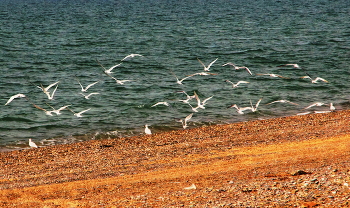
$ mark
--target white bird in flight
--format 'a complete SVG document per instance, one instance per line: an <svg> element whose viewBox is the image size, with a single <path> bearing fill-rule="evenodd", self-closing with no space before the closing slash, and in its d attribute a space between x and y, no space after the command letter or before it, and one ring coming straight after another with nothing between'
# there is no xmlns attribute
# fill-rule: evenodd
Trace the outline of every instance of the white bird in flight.
<svg viewBox="0 0 350 208"><path fill-rule="evenodd" d="M145 134L149 134L148 135L152 134L152 133L147 124L145 126Z"/></svg>
<svg viewBox="0 0 350 208"><path fill-rule="evenodd" d="M184 93L187 97L187 99L185 100L178 100L185 103L188 103L190 100L195 98L194 94L193 96L188 95L185 91L180 91L177 93Z"/></svg>
<svg viewBox="0 0 350 208"><path fill-rule="evenodd" d="M158 105L162 105L169 106L169 103L167 102L157 102L157 103L151 106L152 107L154 107Z"/></svg>
<svg viewBox="0 0 350 208"><path fill-rule="evenodd" d="M233 89L234 88L235 88L239 87L237 86L243 83L250 83L246 81L239 81L235 84L232 82L228 80L225 80L225 82L227 82L231 84L232 84Z"/></svg>
<svg viewBox="0 0 350 208"><path fill-rule="evenodd" d="M41 83L40 86L36 86L39 88L46 94L47 94L49 89L54 86L58 84L60 81L56 81L58 82L53 83L46 87L43 87L43 85Z"/></svg>
<svg viewBox="0 0 350 208"><path fill-rule="evenodd" d="M29 139L29 146L34 148L38 148L38 146L31 140L33 139Z"/></svg>
<svg viewBox="0 0 350 208"><path fill-rule="evenodd" d="M184 78L180 80L178 78L171 70L172 75L173 74L177 81L177 84L182 85L183 85L182 82L186 79L190 78L191 77L195 75L191 75L187 76Z"/></svg>
<svg viewBox="0 0 350 208"><path fill-rule="evenodd" d="M79 117L83 117L82 114L90 110L91 110L91 108L84 110L78 113L76 113L72 110L70 108L66 108L74 114L74 116Z"/></svg>
<svg viewBox="0 0 350 208"><path fill-rule="evenodd" d="M256 74L259 75L263 75L264 77L264 75L272 77L277 77L285 79L289 79L289 78L281 76L282 75L272 74Z"/></svg>
<svg viewBox="0 0 350 208"><path fill-rule="evenodd" d="M316 82L320 81L328 83L328 81L320 77L315 77L317 78L313 79L309 76L304 76L300 78L306 79L304 78L310 79L312 83L318 83Z"/></svg>
<svg viewBox="0 0 350 208"><path fill-rule="evenodd" d="M120 63L111 67L108 69L107 69L97 60L96 60L99 65L104 69L104 73L107 74L111 74L113 69L120 66L122 63Z"/></svg>
<svg viewBox="0 0 350 208"><path fill-rule="evenodd" d="M50 111L51 112L56 114L57 115L61 115L61 112L60 111L64 110L68 107L72 105L68 105L61 107L58 109L57 110L53 107L47 103L46 104L54 110Z"/></svg>
<svg viewBox="0 0 350 208"><path fill-rule="evenodd" d="M268 105L279 102L280 103L289 103L294 105L298 105L299 104L286 100L278 100L271 102L265 105Z"/></svg>
<svg viewBox="0 0 350 208"><path fill-rule="evenodd" d="M99 94L101 93L91 93L87 95L86 95L82 93L78 93L82 95L83 95L85 99L89 99L90 96Z"/></svg>
<svg viewBox="0 0 350 208"><path fill-rule="evenodd" d="M131 54L129 55L128 55L121 60L122 61L124 61L130 58L137 57L135 56L144 57L142 55L138 54Z"/></svg>
<svg viewBox="0 0 350 208"><path fill-rule="evenodd" d="M44 111L46 115L53 116L52 112L54 111L49 111L36 105L37 104L32 103L33 106L38 109Z"/></svg>
<svg viewBox="0 0 350 208"><path fill-rule="evenodd" d="M277 66L278 67L288 66L292 66L294 68L301 69L301 67L297 64L286 64Z"/></svg>
<svg viewBox="0 0 350 208"><path fill-rule="evenodd" d="M321 106L326 104L322 102L316 102L304 108L305 109L306 109L316 106Z"/></svg>
<svg viewBox="0 0 350 208"><path fill-rule="evenodd" d="M80 86L81 86L81 90L82 92L86 92L89 88L98 83L100 81L95 82L91 84L90 84L84 88L80 82L81 81L77 80Z"/></svg>
<svg viewBox="0 0 350 208"><path fill-rule="evenodd" d="M244 69L251 75L253 75L251 71L250 71L248 67L243 66L241 67L237 66L234 64L230 62L227 63L222 65L223 66L228 66L226 65L232 66L235 70Z"/></svg>
<svg viewBox="0 0 350 208"><path fill-rule="evenodd" d="M11 96L8 101L7 101L5 105L7 105L13 101L14 99L19 98L26 98L27 99L25 95L23 94L17 94L12 96Z"/></svg>
<svg viewBox="0 0 350 208"><path fill-rule="evenodd" d="M207 66L198 58L197 59L204 68L204 71L211 71L209 70L212 65L213 64L219 59L217 58L213 61Z"/></svg>
<svg viewBox="0 0 350 208"><path fill-rule="evenodd" d="M191 119L193 115L193 113L189 114L191 115L186 116L186 117L183 121L182 119L178 121L182 123L183 127L183 129L185 129L189 126L187 126L187 121Z"/></svg>
<svg viewBox="0 0 350 208"><path fill-rule="evenodd" d="M232 108L232 107L236 108L237 113L242 114L244 114L244 111L249 110L253 111L253 107L246 107L240 108L235 104L230 106L227 108Z"/></svg>
<svg viewBox="0 0 350 208"><path fill-rule="evenodd" d="M205 105L207 101L213 97L214 96L209 97L205 99L201 102L201 99L200 101L199 97L196 93L195 91L194 94L194 95L197 101L197 108L200 108L205 109L204 105Z"/></svg>
<svg viewBox="0 0 350 208"><path fill-rule="evenodd" d="M251 108L252 112L256 112L259 105L263 98L260 98L256 104L255 107L252 105L252 101L250 99Z"/></svg>
<svg viewBox="0 0 350 208"><path fill-rule="evenodd" d="M54 95L58 87L58 84L57 84L55 89L54 90L51 94L50 96L50 92L46 91L45 93L47 96L49 100L53 100Z"/></svg>

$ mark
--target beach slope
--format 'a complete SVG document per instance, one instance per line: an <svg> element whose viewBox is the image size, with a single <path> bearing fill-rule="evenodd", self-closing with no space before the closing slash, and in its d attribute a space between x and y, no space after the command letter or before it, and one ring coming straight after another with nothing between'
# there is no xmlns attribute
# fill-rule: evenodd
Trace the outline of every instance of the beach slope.
<svg viewBox="0 0 350 208"><path fill-rule="evenodd" d="M0 172L0 207L7 207L182 207L303 207L350 207L350 110L329 113L296 116L211 126L140 136L90 141L66 145L61 145L0 153L1 167Z"/></svg>

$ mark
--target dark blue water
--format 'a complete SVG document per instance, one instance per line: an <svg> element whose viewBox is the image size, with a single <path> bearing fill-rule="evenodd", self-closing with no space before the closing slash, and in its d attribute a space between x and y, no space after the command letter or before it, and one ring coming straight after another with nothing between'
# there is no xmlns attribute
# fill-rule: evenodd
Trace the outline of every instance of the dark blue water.
<svg viewBox="0 0 350 208"><path fill-rule="evenodd" d="M182 129L182 125L177 120L195 113L189 123L189 128L200 126L293 115L304 112L303 108L315 102L333 103L337 110L349 109L350 53L350 1L310 1L238 0L206 1L106 1L16 0L12 1L0 0L0 19L1 25L0 40L0 104L0 148L20 148L27 147L28 138L32 138L40 146L68 143L86 140L138 134L143 133L144 125L148 124L153 132ZM48 116L25 99L16 99L8 105L4 105L11 96L22 92L37 106L49 110L48 104L56 108L67 105L76 112L91 108L82 118L76 118L68 109L60 115ZM213 95L204 108L193 113L189 105L177 101L187 97L177 92L182 90L192 95L194 90L202 100ZM129 79L133 81L120 85L104 74L96 59L107 68L117 64L126 56L135 53L143 56L128 59L113 71L113 76L119 79ZM210 68L211 76L194 76L185 80L182 85L178 85L172 71L180 78L204 70L197 58L207 64L218 58ZM243 107L250 106L250 100L254 103L263 98L257 111L238 114L234 108L226 108L233 104ZM49 100L37 86L46 86L60 80L53 100ZM88 100L82 96L77 79L85 86L99 80L87 93L96 92L101 94L91 96ZM255 74L251 76L245 71L221 66L229 61L248 68ZM314 78L321 77L329 82L312 83L307 79L300 79L306 72ZM243 80L249 82L234 89L225 80L236 82ZM304 70L277 66L288 63L298 63ZM256 75L267 73L278 74L291 79L285 79ZM311 112L329 110L329 105L307 109ZM265 104L282 99L291 101L300 105L283 103ZM151 106L160 101L168 101L171 106ZM196 107L196 101L192 100L191 104Z"/></svg>

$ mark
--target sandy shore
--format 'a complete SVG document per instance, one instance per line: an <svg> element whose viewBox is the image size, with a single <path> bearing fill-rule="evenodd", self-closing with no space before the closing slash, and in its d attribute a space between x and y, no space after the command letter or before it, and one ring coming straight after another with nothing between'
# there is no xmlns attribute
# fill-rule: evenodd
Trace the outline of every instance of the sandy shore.
<svg viewBox="0 0 350 208"><path fill-rule="evenodd" d="M0 153L1 167L0 172L0 207L157 207L317 207L350 207L350 111L340 111L324 114L316 114L211 126L135 137L90 141L67 145L60 145L42 148L7 152Z"/></svg>

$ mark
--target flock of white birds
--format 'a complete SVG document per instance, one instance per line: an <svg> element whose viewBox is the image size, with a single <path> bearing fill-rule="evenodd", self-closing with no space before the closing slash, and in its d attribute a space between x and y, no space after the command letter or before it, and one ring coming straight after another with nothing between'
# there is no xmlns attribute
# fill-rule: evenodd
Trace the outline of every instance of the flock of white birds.
<svg viewBox="0 0 350 208"><path fill-rule="evenodd" d="M191 96L184 91L180 91L177 93L182 93L186 95L187 99L178 101L188 104L194 113L193 113L178 121L182 123L183 130L188 127L188 122L199 109L205 109L206 104L213 96L201 100L195 91ZM62 110L67 110L73 113L74 116L79 117L83 117L83 113L88 112L91 108L79 112L75 112L69 107L72 105L66 105L56 109L47 103L46 103L51 109L50 111L35 104L25 94L16 94L9 98L5 105L9 105L15 98L24 98L29 102L37 109L44 111L46 115L53 116L53 114L60 115ZM121 59L121 62L107 69L98 61L97 62L103 69L104 74L114 80L118 84L122 85L127 82L131 82L134 80L120 80L112 76L113 70L121 65L124 60L136 57L144 57L139 54L130 54ZM210 67L218 60L218 58L206 65L199 59L198 60L203 67L203 71L189 75L181 79L178 78L173 71L170 71L175 78L177 84L182 85L185 80L197 75L203 76L212 75L218 75L210 72ZM48 100L53 100L60 81L58 81L45 87L43 85L37 86L41 91L47 95ZM306 79L310 79L311 83L328 82L328 81L320 77L313 78L297 64L284 64L276 67L291 67L298 70L303 70L307 75L299 78ZM235 108L238 114L242 114L246 111L256 112L261 101L262 101L262 97L254 106L251 100L250 102L250 106L246 107L240 107L235 103L227 108ZM81 88L81 95L86 99L99 94L95 92L87 93L88 90L100 81L97 81L90 84L85 87L77 80ZM311 104L303 109L308 109L316 106L329 105L329 111L313 111L313 113L326 113L336 110L332 103L327 104L321 102L317 102ZM242 66L238 66L230 62L221 65L224 67L227 66L231 67L235 70L245 70L249 75L253 76L254 74L248 67ZM229 80L224 80L235 88L236 88L243 84L248 84L249 82L242 80L234 83ZM270 105L276 103L287 103L293 105L297 105L299 104L286 100L278 100L265 104ZM268 76L277 78L290 79L277 74L257 74L259 76ZM170 106L168 102L161 101L151 106L152 107L159 105ZM145 124L145 134L152 134L149 125ZM37 147L37 145L29 138L29 147ZM193 99L197 100L195 107L189 101ZM297 114L302 115L312 113L311 111L308 111ZM55 89L51 93L50 91L51 87Z"/></svg>

